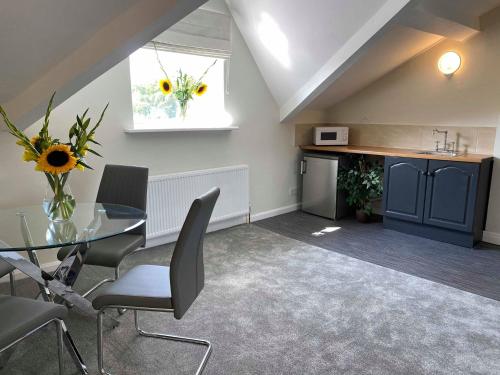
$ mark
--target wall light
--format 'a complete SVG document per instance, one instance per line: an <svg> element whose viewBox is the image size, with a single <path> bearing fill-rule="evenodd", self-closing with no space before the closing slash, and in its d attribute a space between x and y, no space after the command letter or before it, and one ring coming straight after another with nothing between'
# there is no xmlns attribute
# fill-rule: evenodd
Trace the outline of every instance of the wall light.
<svg viewBox="0 0 500 375"><path fill-rule="evenodd" d="M461 64L461 57L456 52L450 51L445 53L439 58L438 63L438 68L444 75L449 76L453 75L459 68Z"/></svg>

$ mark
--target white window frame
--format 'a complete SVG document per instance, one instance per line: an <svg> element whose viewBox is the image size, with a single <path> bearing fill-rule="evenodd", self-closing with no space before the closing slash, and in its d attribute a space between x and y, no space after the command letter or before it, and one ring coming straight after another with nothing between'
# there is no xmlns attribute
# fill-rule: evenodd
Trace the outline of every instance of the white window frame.
<svg viewBox="0 0 500 375"><path fill-rule="evenodd" d="M231 55L230 51L213 49L200 47L187 46L155 41L151 41L140 49L150 49L174 53L187 54L206 57L210 57L223 60L224 78L223 76L224 94L226 97L229 92L228 87L230 60ZM233 125L231 116L226 111L227 120L219 124L214 123L213 126L206 127L190 126L166 126L161 128L145 127L136 127L134 123L132 128L124 129L128 133L170 132L212 131L227 131L237 129L239 128ZM226 98L224 98L224 113ZM179 118L179 124L181 121Z"/></svg>

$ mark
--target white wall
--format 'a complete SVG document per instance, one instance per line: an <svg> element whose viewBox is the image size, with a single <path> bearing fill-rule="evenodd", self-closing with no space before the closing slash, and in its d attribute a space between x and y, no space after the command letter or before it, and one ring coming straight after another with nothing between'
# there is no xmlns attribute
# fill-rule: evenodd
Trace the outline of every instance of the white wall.
<svg viewBox="0 0 500 375"><path fill-rule="evenodd" d="M497 136L494 155L495 159L485 237L490 242L500 243L500 133L498 128L500 124L500 46L500 9L498 8L482 18L482 31L474 37L462 43L449 41L439 44L391 72L363 90L331 108L327 117L330 122L349 124L379 124L479 127L497 127ZM455 50L462 56L463 66L449 79L437 70L437 60L447 50Z"/></svg>
<svg viewBox="0 0 500 375"><path fill-rule="evenodd" d="M110 106L102 126L97 132L97 139L104 147L97 150L103 154L103 159L92 156L87 159L88 163L95 167L95 171L73 172L70 181L73 192L81 202L94 200L104 163L112 163L142 165L150 168L150 175L242 164L250 165L250 195L253 214L295 204L297 198L289 195L289 188L297 186L297 168L298 150L293 146L293 126L279 123L278 108L260 74L237 28L233 24L233 53L229 81L230 94L226 97L226 109L234 117L234 124L241 129L224 132L149 133L139 134L126 134L123 129L132 125L132 111L128 60L123 61L74 95L54 110L50 130L65 137L75 115L89 106L94 119L109 100ZM34 164L21 162L22 150L7 132L0 132L0 183L2 190L0 197L0 208L41 203L45 187L45 176L33 170ZM36 125L26 129L29 135L35 134L40 127Z"/></svg>

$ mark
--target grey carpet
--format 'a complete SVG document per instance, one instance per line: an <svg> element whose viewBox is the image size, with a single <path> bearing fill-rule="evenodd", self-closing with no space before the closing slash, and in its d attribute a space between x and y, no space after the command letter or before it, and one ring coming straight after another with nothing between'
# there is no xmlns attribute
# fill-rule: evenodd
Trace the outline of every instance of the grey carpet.
<svg viewBox="0 0 500 375"><path fill-rule="evenodd" d="M205 242L206 287L184 318L177 322L168 314L143 313L144 328L209 339L214 344L214 351L206 369L206 374L444 374L500 374L500 302L469 293L362 261L285 237L254 225L244 225L208 235ZM130 312L120 318L122 324L117 328L106 332L106 362L112 374L193 374L203 351L188 344L167 342L135 336ZM52 331L46 330L19 345L4 372L8 374L53 374L56 363ZM72 310L68 325L94 374L96 366L95 323ZM126 267L138 263L165 264L171 256L172 246L164 246L137 254L127 261ZM105 273L96 267L87 267L79 280L78 288L83 290ZM75 373L70 360L66 356L66 373ZM25 294L31 285L24 282Z"/></svg>
<svg viewBox="0 0 500 375"><path fill-rule="evenodd" d="M256 222L256 225L297 240L376 264L474 293L500 301L500 247L493 245L482 243L473 249L461 247L389 230L384 229L381 222L362 224L352 219L344 219L337 221L333 221L298 211ZM340 227L338 231L317 233L326 227Z"/></svg>

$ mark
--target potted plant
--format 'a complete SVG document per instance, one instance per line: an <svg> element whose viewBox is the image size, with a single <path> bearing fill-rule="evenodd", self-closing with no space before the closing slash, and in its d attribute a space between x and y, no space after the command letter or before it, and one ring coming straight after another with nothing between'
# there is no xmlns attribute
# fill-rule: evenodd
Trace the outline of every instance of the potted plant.
<svg viewBox="0 0 500 375"><path fill-rule="evenodd" d="M377 163L371 163L366 160L364 156L360 156L354 163L352 168L348 169L340 169L338 177L338 188L346 192L346 201L348 205L356 209L356 217L358 221L364 223L368 222L373 212L372 200L378 198L382 195L383 185L383 167Z"/></svg>

